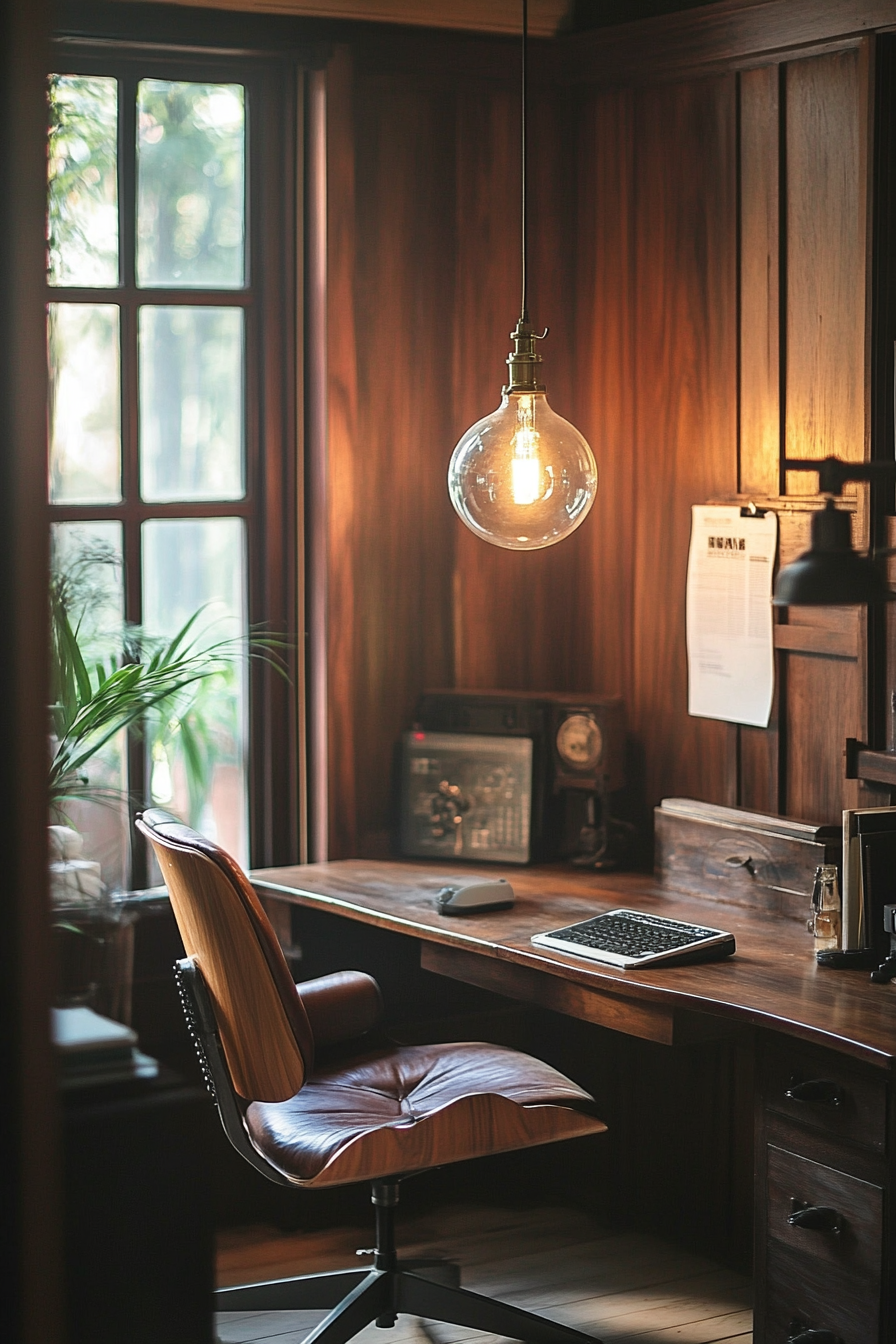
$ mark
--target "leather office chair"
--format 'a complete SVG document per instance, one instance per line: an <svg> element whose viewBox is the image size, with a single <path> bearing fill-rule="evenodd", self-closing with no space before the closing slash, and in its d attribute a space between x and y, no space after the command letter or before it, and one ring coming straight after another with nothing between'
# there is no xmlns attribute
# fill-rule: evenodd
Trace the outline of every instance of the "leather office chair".
<svg viewBox="0 0 896 1344"><path fill-rule="evenodd" d="M591 1096L547 1064L516 1051L481 1043L402 1046L364 1042L383 1012L378 985L365 973L348 971L295 985L261 904L241 868L219 847L159 809L150 809L136 822L155 850L188 957L176 965L182 1000L207 1081L231 1144L269 1180L299 1189L371 1180L377 1231L374 1268L299 1277L216 1291L217 1311L331 1309L304 1344L342 1344L372 1321L389 1327L401 1312L540 1344L598 1344L593 1338L525 1311L460 1288L458 1267L444 1261L399 1261L394 1245L394 1211L401 1177L460 1160L601 1132L607 1127L593 1115Z"/></svg>

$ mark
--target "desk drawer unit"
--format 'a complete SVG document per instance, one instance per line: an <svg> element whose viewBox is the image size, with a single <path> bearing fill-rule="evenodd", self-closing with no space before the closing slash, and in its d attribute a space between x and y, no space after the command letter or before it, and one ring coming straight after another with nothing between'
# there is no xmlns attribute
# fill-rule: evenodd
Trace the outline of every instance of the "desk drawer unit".
<svg viewBox="0 0 896 1344"><path fill-rule="evenodd" d="M787 1344L792 1338L823 1339L829 1344L891 1344L896 1322L887 1299L888 1227L888 1075L826 1050L764 1038L760 1039L756 1169L757 1182L756 1271L757 1296L754 1338L757 1344Z"/></svg>
<svg viewBox="0 0 896 1344"><path fill-rule="evenodd" d="M801 1125L882 1153L886 1144L887 1079L875 1073L866 1072L828 1052L781 1046L769 1052L763 1072L763 1095L766 1108Z"/></svg>

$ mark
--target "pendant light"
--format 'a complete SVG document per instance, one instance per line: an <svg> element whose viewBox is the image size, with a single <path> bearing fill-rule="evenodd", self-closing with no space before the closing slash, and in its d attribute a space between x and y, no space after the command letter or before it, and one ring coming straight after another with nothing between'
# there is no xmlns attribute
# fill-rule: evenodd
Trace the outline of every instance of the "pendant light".
<svg viewBox="0 0 896 1344"><path fill-rule="evenodd" d="M597 491L598 471L590 447L578 430L550 408L537 370L542 358L536 352L536 342L548 334L537 335L529 321L527 287L527 0L522 0L522 290L521 315L511 336L514 347L507 359L509 378L496 411L473 424L462 436L452 454L448 476L449 495L455 510L470 530L487 542L510 550L537 550L554 544L575 530L587 516Z"/></svg>

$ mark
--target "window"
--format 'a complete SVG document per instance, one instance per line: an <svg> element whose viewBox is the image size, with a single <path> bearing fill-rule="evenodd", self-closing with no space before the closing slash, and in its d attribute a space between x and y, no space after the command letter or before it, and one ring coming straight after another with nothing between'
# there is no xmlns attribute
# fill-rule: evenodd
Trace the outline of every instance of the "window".
<svg viewBox="0 0 896 1344"><path fill-rule="evenodd" d="M275 633L294 649L298 625L295 307L295 74L283 63L62 50L50 87L48 228L49 490L54 566L81 584L84 647L98 650L122 621L169 639L196 615L189 634L204 643L243 643L228 670L197 684L175 714L156 716L141 739L108 742L91 782L107 790L112 807L78 803L76 825L88 830L107 885L144 885L151 877L142 854L129 855L119 799L127 796L132 811L152 801L189 820L247 863L287 862L300 856L295 658L290 682L244 655L249 628Z"/></svg>

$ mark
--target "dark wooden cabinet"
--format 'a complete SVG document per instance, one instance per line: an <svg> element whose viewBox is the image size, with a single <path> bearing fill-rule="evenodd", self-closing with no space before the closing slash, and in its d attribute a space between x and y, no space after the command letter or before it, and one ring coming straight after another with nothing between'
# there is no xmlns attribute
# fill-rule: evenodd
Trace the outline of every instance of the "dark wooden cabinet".
<svg viewBox="0 0 896 1344"><path fill-rule="evenodd" d="M870 1344L894 1339L896 1316L889 1292L891 1155L889 1104L892 1085L888 1071L860 1065L832 1051L819 1050L764 1034L759 1035L757 1080L755 1277L756 1281L754 1344L782 1344L806 1329L829 1330L845 1344Z"/></svg>
<svg viewBox="0 0 896 1344"><path fill-rule="evenodd" d="M157 1079L88 1087L63 1093L64 1223L67 1340L71 1344L213 1344L214 1229L207 1157L213 1114L207 1095L164 1070Z"/></svg>

